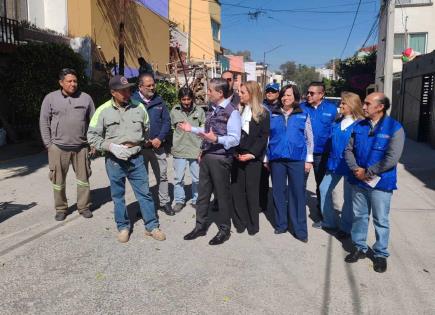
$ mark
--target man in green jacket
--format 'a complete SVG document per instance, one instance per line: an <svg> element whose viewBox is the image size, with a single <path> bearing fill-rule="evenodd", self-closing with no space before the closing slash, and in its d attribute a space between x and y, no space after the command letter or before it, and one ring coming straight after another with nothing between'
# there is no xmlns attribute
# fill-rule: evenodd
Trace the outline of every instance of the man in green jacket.
<svg viewBox="0 0 435 315"><path fill-rule="evenodd" d="M99 107L92 118L88 131L88 141L98 150L106 152L106 169L110 182L111 195L114 203L114 209L115 219L119 233L118 241L122 243L128 242L132 223L129 219L125 203L125 179L128 179L138 201L145 226L145 235L160 241L166 240L166 236L159 228L159 222L156 214L153 200L149 188L148 176L141 151L149 126L149 119L148 114L143 104L130 99L131 95L130 87L132 86L124 76L116 75L109 82L112 99Z"/></svg>
<svg viewBox="0 0 435 315"><path fill-rule="evenodd" d="M171 122L174 130L173 135L173 144L171 152L173 156L174 174L174 195L175 205L173 208L175 212L179 212L185 205L186 200L184 188L184 177L186 165L189 165L192 182L192 206L195 207L198 194L199 170L198 158L200 154L201 138L192 133L183 131L176 126L181 122L187 122L195 127L203 127L205 123L205 111L193 103L194 97L191 89L184 87L179 90L178 97L180 103L173 108L170 113Z"/></svg>

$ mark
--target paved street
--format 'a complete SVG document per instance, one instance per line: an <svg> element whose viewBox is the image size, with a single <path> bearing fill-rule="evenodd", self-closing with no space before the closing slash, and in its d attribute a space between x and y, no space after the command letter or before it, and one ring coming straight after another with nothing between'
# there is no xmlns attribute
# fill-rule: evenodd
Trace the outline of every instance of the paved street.
<svg viewBox="0 0 435 315"><path fill-rule="evenodd" d="M229 241L221 246L213 247L207 244L217 231L214 225L206 236L189 242L181 238L194 227L194 210L189 206L172 218L160 213L162 229L167 233L167 241L159 242L144 237L142 221L136 222L130 242L124 245L117 242L112 206L104 162L101 158L94 161L91 182L94 200L99 206L92 219L84 219L75 211L62 223L55 221L45 153L0 163L0 314L297 314L349 313L364 314L435 314L435 151L424 145L409 141L399 169L399 191L394 194L391 212L392 230L388 271L384 274L374 273L370 258L349 266L343 260L351 244L340 242L325 232L309 227L309 243L304 245L289 234L274 236L272 226L262 213L260 233L254 236L233 233ZM67 188L70 204L75 202L75 180L70 171ZM129 186L126 199L133 214L138 208ZM314 179L310 176L309 191L314 192ZM373 243L374 235L372 227L369 244ZM156 183L151 175L151 185Z"/></svg>

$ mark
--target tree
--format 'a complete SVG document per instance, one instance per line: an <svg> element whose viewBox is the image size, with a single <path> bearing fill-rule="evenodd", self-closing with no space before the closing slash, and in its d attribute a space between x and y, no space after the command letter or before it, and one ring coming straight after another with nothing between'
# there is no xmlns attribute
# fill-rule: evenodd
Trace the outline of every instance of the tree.
<svg viewBox="0 0 435 315"><path fill-rule="evenodd" d="M375 81L376 63L376 51L366 56L362 57L354 56L341 61L339 66L338 73L341 78L343 82L341 89L344 90L354 92L360 95L363 99L366 95L366 88Z"/></svg>
<svg viewBox="0 0 435 315"><path fill-rule="evenodd" d="M244 58L244 62L249 62L253 61L252 57L251 56L251 52L248 50L243 50L234 52L230 49L224 49L224 55L230 55L239 56L243 56Z"/></svg>
<svg viewBox="0 0 435 315"><path fill-rule="evenodd" d="M296 71L293 78L293 81L295 81L299 88L302 93L304 93L307 89L310 83L314 81L319 81L319 74L316 72L314 67L310 67L306 65L299 64L297 67Z"/></svg>
<svg viewBox="0 0 435 315"><path fill-rule="evenodd" d="M281 65L280 64L279 70L280 68L284 80L290 80L294 81L294 77L296 70L296 65L294 61L289 61L285 63Z"/></svg>

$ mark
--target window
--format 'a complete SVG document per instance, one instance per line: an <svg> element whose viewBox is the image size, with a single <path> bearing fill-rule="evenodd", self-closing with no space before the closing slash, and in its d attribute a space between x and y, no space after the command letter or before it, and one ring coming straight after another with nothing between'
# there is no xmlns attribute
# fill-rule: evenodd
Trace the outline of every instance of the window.
<svg viewBox="0 0 435 315"><path fill-rule="evenodd" d="M394 34L394 55L401 55L405 48L405 38L404 34Z"/></svg>
<svg viewBox="0 0 435 315"><path fill-rule="evenodd" d="M405 34L395 34L394 37L394 55L401 55L403 51L407 48L411 48L415 50L417 52L424 54L426 53L426 49L427 33L412 33L408 35L406 44L405 38Z"/></svg>
<svg viewBox="0 0 435 315"><path fill-rule="evenodd" d="M220 24L214 20L212 19L211 18L211 23L213 39L217 41L220 41Z"/></svg>

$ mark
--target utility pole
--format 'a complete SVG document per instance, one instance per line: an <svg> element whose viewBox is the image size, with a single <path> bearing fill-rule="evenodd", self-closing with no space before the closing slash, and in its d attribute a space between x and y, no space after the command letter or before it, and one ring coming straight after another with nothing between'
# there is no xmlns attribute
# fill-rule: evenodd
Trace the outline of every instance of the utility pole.
<svg viewBox="0 0 435 315"><path fill-rule="evenodd" d="M121 0L120 25L119 23L119 73L120 75L124 75L125 54L125 14L127 3L128 0Z"/></svg>
<svg viewBox="0 0 435 315"><path fill-rule="evenodd" d="M267 51L264 51L263 58L263 78L262 83L264 88L266 85L266 75L267 71L266 60L266 54L275 50L283 46L282 44L281 44Z"/></svg>
<svg viewBox="0 0 435 315"><path fill-rule="evenodd" d="M191 29L192 21L192 0L190 0L189 3L189 28L188 45L188 50L187 59L189 64L190 64L191 52L191 45L192 27Z"/></svg>
<svg viewBox="0 0 435 315"><path fill-rule="evenodd" d="M384 70L383 77L384 75L383 85L383 93L391 100L392 96L393 74L393 65L394 43L394 28L395 6L395 0L388 0L384 2L385 4L386 23L385 46L385 55Z"/></svg>

